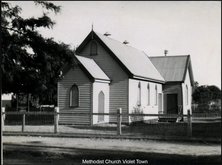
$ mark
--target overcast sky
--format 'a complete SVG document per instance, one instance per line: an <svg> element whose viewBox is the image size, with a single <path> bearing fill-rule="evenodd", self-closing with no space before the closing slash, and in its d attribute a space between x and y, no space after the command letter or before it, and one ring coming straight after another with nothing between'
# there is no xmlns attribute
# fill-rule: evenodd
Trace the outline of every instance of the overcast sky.
<svg viewBox="0 0 222 165"><path fill-rule="evenodd" d="M221 88L221 1L53 1L54 4L62 6L62 11L58 14L50 13L49 16L58 23L54 28L49 30L41 29L41 33L46 37L53 37L56 41L60 41L70 45L73 48L80 44L92 29L92 22L94 31L103 34L108 31L111 35L110 37L121 42L127 40L131 46L143 51L149 56L160 56L164 55L164 50L168 49L168 55L186 55L190 54L193 68L194 78L201 85L215 85ZM22 14L25 17L40 16L44 10L40 7L35 6L32 1L9 1L13 6L18 5L23 9Z"/></svg>

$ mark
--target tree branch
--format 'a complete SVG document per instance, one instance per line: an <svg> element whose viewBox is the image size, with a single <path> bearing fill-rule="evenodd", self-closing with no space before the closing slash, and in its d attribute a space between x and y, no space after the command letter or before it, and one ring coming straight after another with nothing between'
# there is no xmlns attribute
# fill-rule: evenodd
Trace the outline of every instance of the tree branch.
<svg viewBox="0 0 222 165"><path fill-rule="evenodd" d="M2 29L5 29L16 32L20 34L24 34L24 33L18 30L11 28L1 26Z"/></svg>

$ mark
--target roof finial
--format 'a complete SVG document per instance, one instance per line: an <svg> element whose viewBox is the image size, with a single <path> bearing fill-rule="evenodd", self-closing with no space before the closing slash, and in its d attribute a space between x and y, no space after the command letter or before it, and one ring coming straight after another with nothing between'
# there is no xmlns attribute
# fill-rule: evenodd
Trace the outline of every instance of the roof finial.
<svg viewBox="0 0 222 165"><path fill-rule="evenodd" d="M92 33L91 31L92 35L92 40L93 38L93 21L92 24Z"/></svg>

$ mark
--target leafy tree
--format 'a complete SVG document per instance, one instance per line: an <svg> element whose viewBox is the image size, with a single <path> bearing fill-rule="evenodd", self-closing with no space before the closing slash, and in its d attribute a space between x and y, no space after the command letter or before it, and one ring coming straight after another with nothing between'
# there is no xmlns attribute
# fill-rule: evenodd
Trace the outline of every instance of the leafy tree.
<svg viewBox="0 0 222 165"><path fill-rule="evenodd" d="M211 85L213 86L208 86L209 91L210 89L211 95L211 100L214 101L221 100L221 91L217 86Z"/></svg>
<svg viewBox="0 0 222 165"><path fill-rule="evenodd" d="M10 3L5 2L1 2L1 36L2 72L2 93L12 93L17 94L21 93L30 94L34 98L40 98L41 103L48 103L46 104L56 103L56 79L58 75L57 72L64 63L68 61L70 65L76 64L73 56L73 52L67 44L61 42L59 43L55 42L53 38L44 38L38 31L39 28L47 28L51 29L56 24L47 15L47 13L43 13L41 17L36 18L32 17L25 19L20 16L22 9L18 6L11 6ZM61 7L45 1L34 1L35 5L39 5L47 10L50 10L56 14L61 11Z"/></svg>
<svg viewBox="0 0 222 165"><path fill-rule="evenodd" d="M198 109L202 111L204 111L209 110L209 106L212 102L216 102L216 103L220 101L221 99L221 90L217 87L213 85L212 86L208 86L202 85L204 86L200 86L196 87L196 88L193 94L192 93L193 102L197 104L198 104Z"/></svg>

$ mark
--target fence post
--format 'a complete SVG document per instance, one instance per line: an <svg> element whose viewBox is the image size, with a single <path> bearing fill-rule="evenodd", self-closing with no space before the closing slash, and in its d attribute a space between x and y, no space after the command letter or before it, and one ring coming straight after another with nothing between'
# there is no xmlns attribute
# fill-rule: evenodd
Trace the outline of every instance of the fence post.
<svg viewBox="0 0 222 165"><path fill-rule="evenodd" d="M188 110L188 116L187 121L188 129L187 132L188 130L187 134L188 132L188 137L192 137L192 120L190 112L190 110Z"/></svg>
<svg viewBox="0 0 222 165"><path fill-rule="evenodd" d="M59 107L55 107L54 110L54 133L58 133L59 131L58 126L59 116L58 111L59 113Z"/></svg>
<svg viewBox="0 0 222 165"><path fill-rule="evenodd" d="M117 111L117 135L121 135L122 133L121 129L122 117L122 108L118 108Z"/></svg>
<svg viewBox="0 0 222 165"><path fill-rule="evenodd" d="M24 132L25 128L25 112L24 110L22 117L23 115L22 120L22 132Z"/></svg>
<svg viewBox="0 0 222 165"><path fill-rule="evenodd" d="M2 107L2 113L3 111L2 116L2 131L5 131L5 126L4 128L5 122L5 114L3 114L5 111L5 107Z"/></svg>

